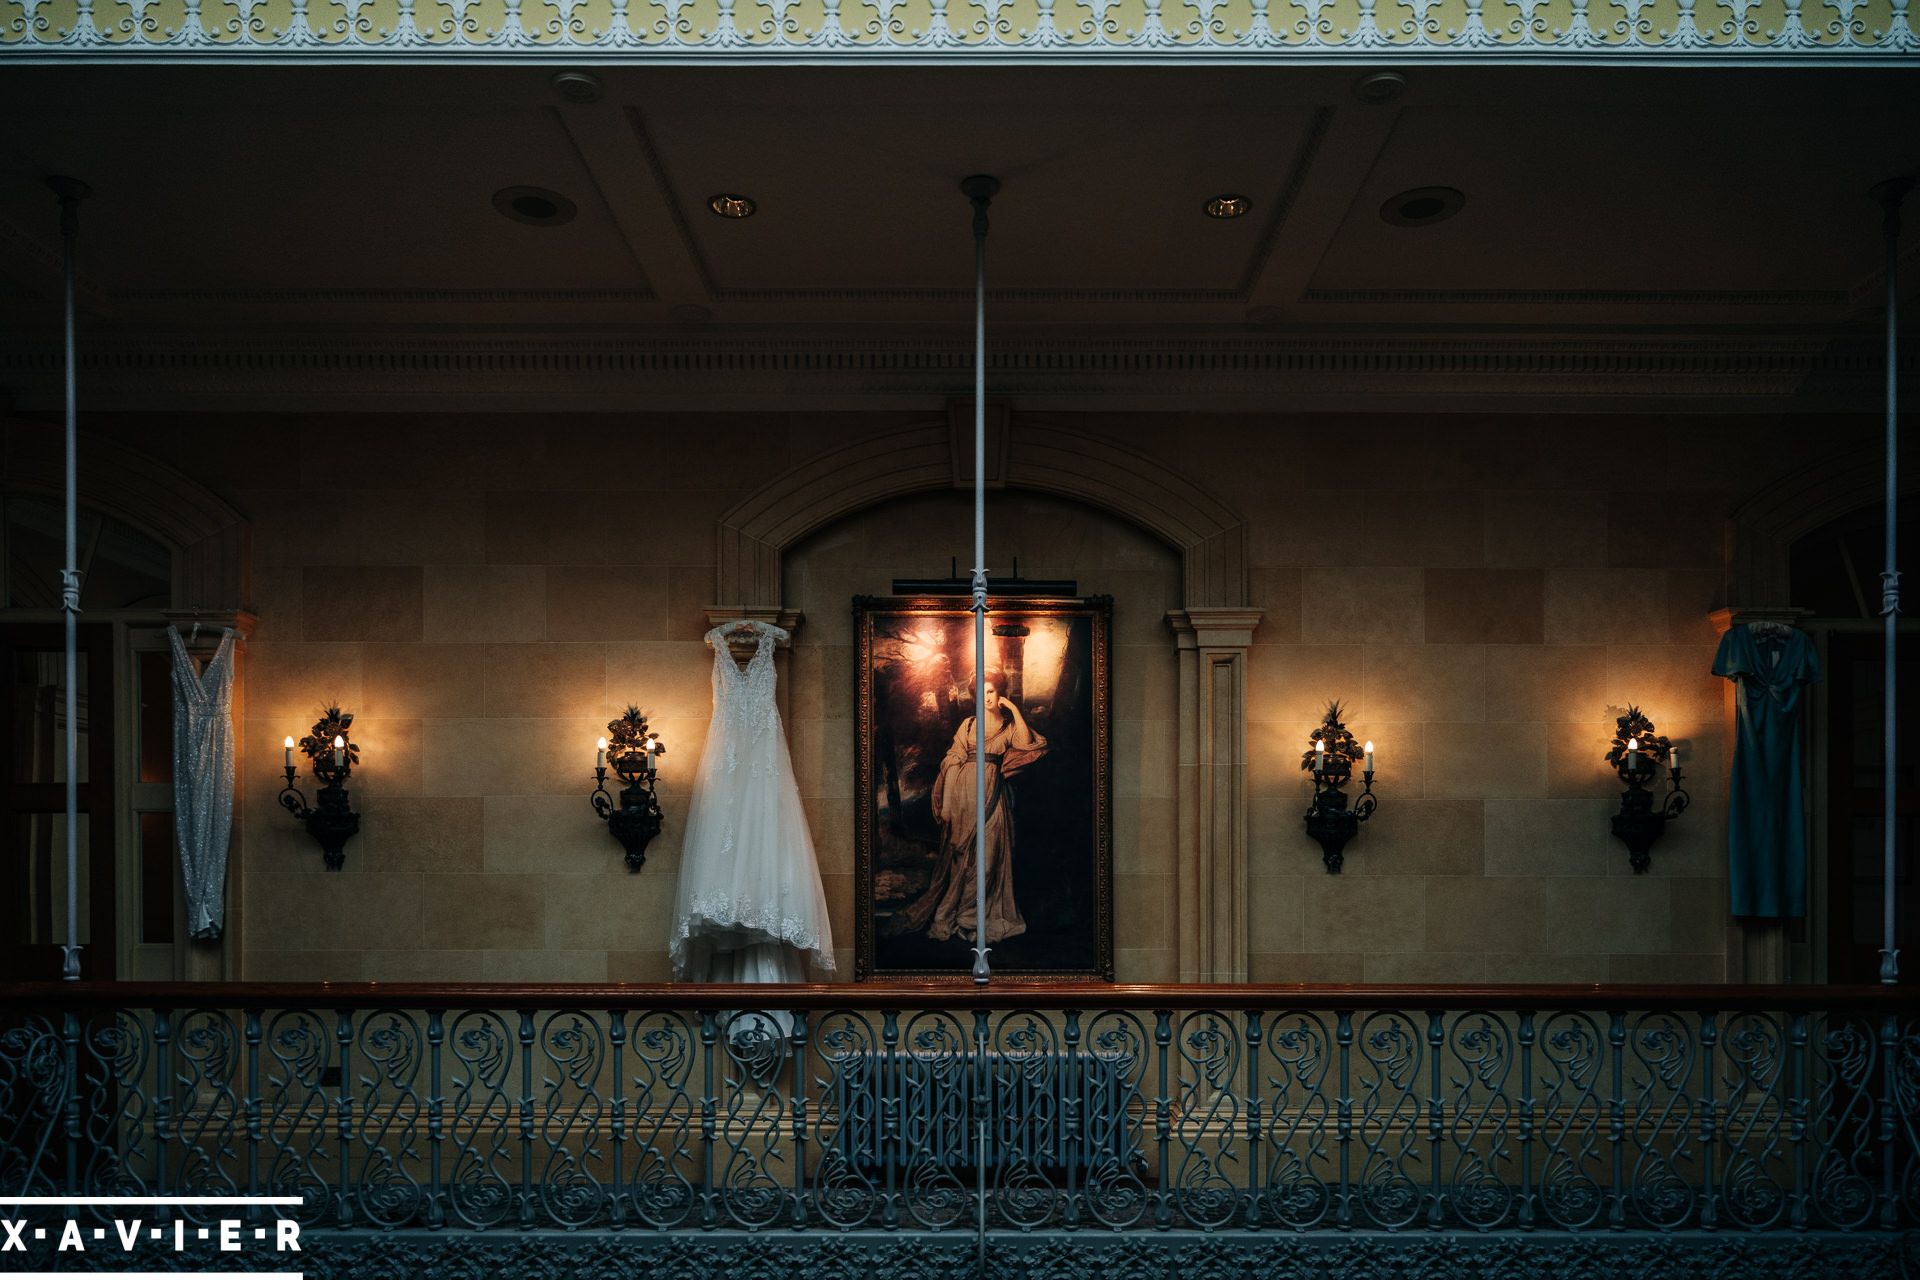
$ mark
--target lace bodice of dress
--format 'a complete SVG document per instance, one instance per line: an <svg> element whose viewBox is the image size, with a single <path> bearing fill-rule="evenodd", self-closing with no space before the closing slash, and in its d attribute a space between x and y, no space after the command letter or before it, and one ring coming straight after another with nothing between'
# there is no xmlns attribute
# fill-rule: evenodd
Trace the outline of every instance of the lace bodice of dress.
<svg viewBox="0 0 1920 1280"><path fill-rule="evenodd" d="M778 725L778 716L775 695L774 654L781 631L764 624L748 624L758 635L755 651L744 667L734 660L727 639L741 629L736 626L716 627L705 636L715 653L713 676L713 704L725 718L728 730L725 768L730 774L737 769L740 749L757 745L764 734Z"/></svg>

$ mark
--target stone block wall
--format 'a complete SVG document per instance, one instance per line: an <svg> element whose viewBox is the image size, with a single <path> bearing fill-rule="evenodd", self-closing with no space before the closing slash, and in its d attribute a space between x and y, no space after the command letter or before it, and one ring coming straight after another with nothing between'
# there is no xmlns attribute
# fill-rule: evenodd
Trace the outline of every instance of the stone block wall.
<svg viewBox="0 0 1920 1280"><path fill-rule="evenodd" d="M1709 675L1729 507L1818 448L1818 435L1790 418L1048 413L1045 422L1112 435L1209 491L1246 520L1250 603L1265 611L1247 667L1251 976L1258 980L1719 980L1727 970L1724 859L1726 689ZM626 415L124 415L89 423L193 475L252 519L256 632L245 658L236 928L246 978L648 980L666 977L665 937L689 784L706 728L710 656L700 641L714 594L715 520L762 483L822 450L935 413L630 414ZM1036 495L995 492L991 559L1116 595L1116 940L1123 982L1173 978L1172 761L1153 744L1174 715L1176 660L1163 613L1181 601L1179 557L1115 515ZM963 496L932 493L856 513L788 552L786 602L808 614L787 669L791 740L834 910L843 974L851 971L852 695L848 596L884 590L893 575L939 573L971 544ZM354 709L364 761L352 788L364 821L340 875L322 873L317 849L274 804L282 735L302 733L326 699ZM1618 707L1637 702L1681 745L1695 804L1636 878L1606 823L1619 791L1601 761ZM594 737L628 700L651 711L671 748L661 776L669 826L635 877L587 805ZM1297 759L1326 700L1337 696L1380 750L1379 809L1332 878L1300 826L1308 792Z"/></svg>

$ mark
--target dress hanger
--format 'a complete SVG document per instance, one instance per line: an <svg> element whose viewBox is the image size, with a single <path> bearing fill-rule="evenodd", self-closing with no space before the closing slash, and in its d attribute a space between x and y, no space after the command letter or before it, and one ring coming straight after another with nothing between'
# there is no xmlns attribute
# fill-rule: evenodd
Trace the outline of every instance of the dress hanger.
<svg viewBox="0 0 1920 1280"><path fill-rule="evenodd" d="M729 640L749 634L758 636L769 635L778 641L789 639L790 633L776 625L753 619L739 619L729 622L721 623L712 630L716 632L724 632Z"/></svg>

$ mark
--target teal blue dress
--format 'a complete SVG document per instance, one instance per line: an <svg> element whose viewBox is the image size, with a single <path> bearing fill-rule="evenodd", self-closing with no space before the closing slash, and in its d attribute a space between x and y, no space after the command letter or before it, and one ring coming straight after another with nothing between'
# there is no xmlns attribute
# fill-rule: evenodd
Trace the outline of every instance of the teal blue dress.
<svg viewBox="0 0 1920 1280"><path fill-rule="evenodd" d="M1769 634L1738 623L1721 638L1712 673L1736 682L1736 737L1732 768L1728 838L1731 911L1734 916L1773 918L1801 917L1806 914L1806 852L1800 721L1804 687L1820 678L1814 645L1805 633L1791 628Z"/></svg>

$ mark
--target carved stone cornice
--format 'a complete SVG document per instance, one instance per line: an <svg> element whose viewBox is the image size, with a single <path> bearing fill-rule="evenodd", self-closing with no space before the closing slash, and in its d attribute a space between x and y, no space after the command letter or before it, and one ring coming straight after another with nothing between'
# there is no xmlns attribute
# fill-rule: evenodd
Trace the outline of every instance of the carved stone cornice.
<svg viewBox="0 0 1920 1280"><path fill-rule="evenodd" d="M346 409L377 408L717 406L765 400L871 404L885 396L939 406L971 387L971 335L960 329L888 331L729 327L526 330L414 326L392 331L213 331L176 334L95 331L81 347L80 376L92 409ZM1034 401L1162 397L1168 402L1269 407L1281 396L1291 408L1382 406L1446 397L1451 408L1587 401L1638 407L1745 408L1791 401L1806 407L1864 407L1876 402L1882 384L1877 337L1809 331L1597 330L1565 333L1463 330L1294 329L1196 326L1162 331L998 330L988 373L996 395ZM43 340L0 342L0 384L22 409L50 410L60 403L62 351L51 332Z"/></svg>
<svg viewBox="0 0 1920 1280"><path fill-rule="evenodd" d="M1252 644L1253 633L1264 615L1264 609L1225 607L1198 607L1169 611L1165 617L1175 633L1177 645L1183 648L1233 650L1243 650Z"/></svg>

